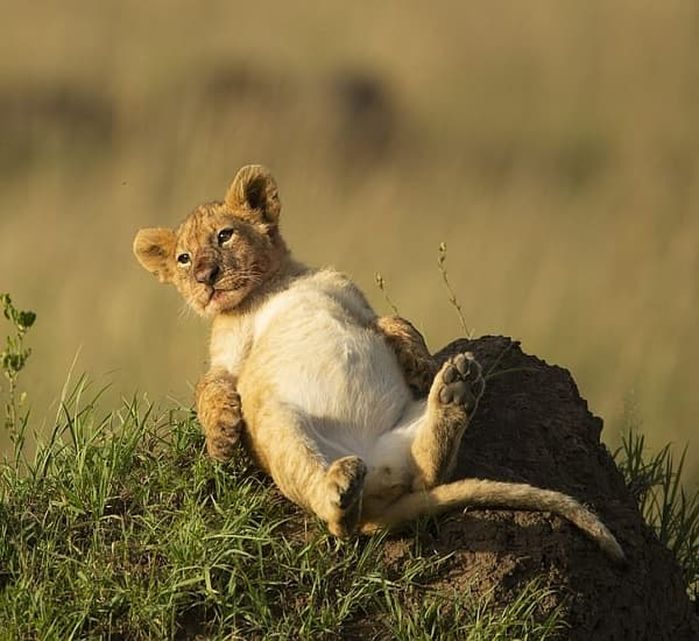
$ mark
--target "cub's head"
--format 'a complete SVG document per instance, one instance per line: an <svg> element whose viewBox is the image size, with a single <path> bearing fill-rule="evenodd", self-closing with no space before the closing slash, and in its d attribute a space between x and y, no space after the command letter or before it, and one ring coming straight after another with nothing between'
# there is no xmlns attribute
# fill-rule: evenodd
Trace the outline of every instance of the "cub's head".
<svg viewBox="0 0 699 641"><path fill-rule="evenodd" d="M281 208L276 184L270 173L262 166L250 165L240 169L231 184L223 202L210 202L197 207L177 229L157 228L142 229L137 233L133 247L135 255L143 267L158 277L161 282L174 284L185 299L199 314L209 316L234 309L278 271L287 252L278 230L278 220Z"/></svg>

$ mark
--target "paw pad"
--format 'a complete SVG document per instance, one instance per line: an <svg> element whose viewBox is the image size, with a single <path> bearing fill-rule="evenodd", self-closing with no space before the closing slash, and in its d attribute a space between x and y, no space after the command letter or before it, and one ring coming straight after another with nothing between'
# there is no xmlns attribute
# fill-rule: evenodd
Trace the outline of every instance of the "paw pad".
<svg viewBox="0 0 699 641"><path fill-rule="evenodd" d="M441 373L441 387L438 394L439 401L445 405L455 404L464 406L470 410L474 408L483 392L484 382L480 365L468 351L451 357L443 366Z"/></svg>

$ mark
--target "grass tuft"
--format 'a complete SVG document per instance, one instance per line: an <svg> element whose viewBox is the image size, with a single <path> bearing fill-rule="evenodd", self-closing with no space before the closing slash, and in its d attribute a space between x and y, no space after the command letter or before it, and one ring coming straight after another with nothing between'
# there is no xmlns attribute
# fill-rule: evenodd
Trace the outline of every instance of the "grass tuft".
<svg viewBox="0 0 699 641"><path fill-rule="evenodd" d="M632 424L622 436L622 444L615 454L615 459L626 480L627 486L634 497L645 520L655 531L660 541L670 549L682 568L690 597L696 602L699 597L699 489L688 493L682 485L686 446L678 459L668 444L652 456L648 454L644 436L636 430L637 425Z"/></svg>

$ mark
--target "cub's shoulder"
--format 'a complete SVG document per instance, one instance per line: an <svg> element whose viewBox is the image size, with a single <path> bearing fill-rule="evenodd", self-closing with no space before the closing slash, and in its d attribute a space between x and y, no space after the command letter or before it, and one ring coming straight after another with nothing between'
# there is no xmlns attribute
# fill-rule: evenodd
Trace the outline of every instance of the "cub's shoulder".
<svg viewBox="0 0 699 641"><path fill-rule="evenodd" d="M360 288L352 282L348 276L331 268L324 268L316 272L310 277L309 284L336 302L359 322L363 324L368 324L376 320L376 315Z"/></svg>
<svg viewBox="0 0 699 641"><path fill-rule="evenodd" d="M359 288L345 275L331 268L316 270L309 270L291 281L286 286L271 296L256 310L253 321L255 339L265 332L272 323L278 328L290 323L297 324L301 322L306 324L319 314L323 316L328 315L363 325L367 325L373 321L375 315Z"/></svg>

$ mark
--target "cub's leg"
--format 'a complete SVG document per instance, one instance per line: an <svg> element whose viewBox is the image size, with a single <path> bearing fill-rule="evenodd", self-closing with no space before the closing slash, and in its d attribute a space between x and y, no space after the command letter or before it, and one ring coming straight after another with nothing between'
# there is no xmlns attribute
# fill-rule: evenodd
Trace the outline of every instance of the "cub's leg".
<svg viewBox="0 0 699 641"><path fill-rule="evenodd" d="M425 419L418 428L411 449L412 458L417 469L412 489L429 489L447 481L453 469L462 436L475 409L484 389L481 367L470 353L461 353L450 358L445 362L435 378L428 397Z"/></svg>
<svg viewBox="0 0 699 641"><path fill-rule="evenodd" d="M225 369L213 369L203 375L196 386L196 398L197 414L205 435L208 454L214 459L223 462L231 459L244 427L244 422L242 416L240 398L236 390L235 379Z"/></svg>
<svg viewBox="0 0 699 641"><path fill-rule="evenodd" d="M398 316L384 316L376 319L374 323L375 329L384 336L390 346L395 353L408 385L415 396L424 398L428 393L437 372L437 365L432 357L420 332L408 321Z"/></svg>
<svg viewBox="0 0 699 641"><path fill-rule="evenodd" d="M278 402L275 395L267 391L263 385L245 386L242 394L245 416L248 417L250 444L253 456L270 475L281 492L289 499L320 517L334 536L345 537L356 532L361 514L362 502L367 465L360 458L321 437L328 432L321 420L309 417L287 404Z"/></svg>

